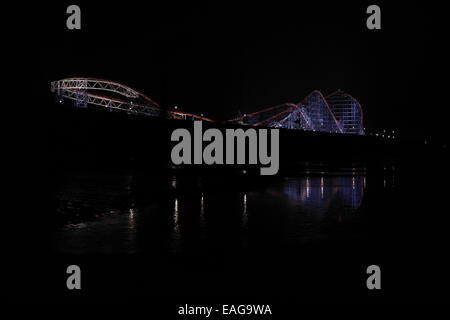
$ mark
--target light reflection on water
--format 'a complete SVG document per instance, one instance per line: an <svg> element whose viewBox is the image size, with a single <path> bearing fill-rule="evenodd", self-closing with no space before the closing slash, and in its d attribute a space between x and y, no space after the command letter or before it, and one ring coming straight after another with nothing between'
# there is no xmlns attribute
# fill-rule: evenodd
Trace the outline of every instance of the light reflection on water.
<svg viewBox="0 0 450 320"><path fill-rule="evenodd" d="M242 222L242 227L245 228L247 227L248 220L247 205L247 193L244 193L243 196L243 205Z"/></svg>
<svg viewBox="0 0 450 320"><path fill-rule="evenodd" d="M94 213L89 220L83 218L89 214L76 216L83 221L71 222L70 220L55 232L56 251L63 252L136 252L156 249L176 253L182 252L193 243L197 246L210 246L220 242L220 235L225 234L229 238L246 244L254 232L269 232L274 229L282 230L281 235L282 240L294 245L326 238L335 225L344 223L355 215L363 201L367 182L365 173L351 171L345 175L320 172L313 174L281 178L261 185L240 187L227 185L225 189L205 186L206 182L199 178L187 182L185 177L170 176L164 196L154 195L148 190L141 191L148 203L136 202L135 186L130 186L129 181L134 181L128 175L122 189L116 183L116 179L112 179L114 187L109 189L100 184L97 188L86 188L82 185L69 186L61 191L61 198L68 199L69 206L62 203L57 210L70 218L75 204L81 204L74 212L84 211ZM114 209L117 198L122 199L121 203L129 203L129 207ZM96 196L102 199L113 199L109 202L104 200L99 207ZM114 213L99 214L103 210ZM110 189L114 189L113 195L108 193ZM159 239L153 245L152 239ZM78 193L73 190L85 190Z"/></svg>
<svg viewBox="0 0 450 320"><path fill-rule="evenodd" d="M285 183L284 192L288 199L299 206L303 212L308 212L312 213L321 212L326 212L331 206L342 209L342 211L349 212L356 211L360 205L364 195L364 177L325 177L311 177L290 179Z"/></svg>
<svg viewBox="0 0 450 320"><path fill-rule="evenodd" d="M181 236L179 221L179 206L178 199L176 198L174 199L173 220L173 230L171 236L171 252L179 252L181 249L181 244L180 242L182 237Z"/></svg>

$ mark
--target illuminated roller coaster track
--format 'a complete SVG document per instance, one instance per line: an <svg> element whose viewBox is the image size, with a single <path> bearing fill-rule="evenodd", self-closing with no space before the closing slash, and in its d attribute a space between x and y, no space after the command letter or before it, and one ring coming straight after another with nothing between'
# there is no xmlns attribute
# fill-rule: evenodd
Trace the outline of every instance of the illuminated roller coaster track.
<svg viewBox="0 0 450 320"><path fill-rule="evenodd" d="M315 90L297 104L291 103L286 103L262 109L258 111L240 116L227 121L233 123L247 124L253 126L263 126L275 128L283 128L335 133L358 134L364 134L362 109L358 101L348 94L340 90L334 92L325 98L320 91Z"/></svg>
<svg viewBox="0 0 450 320"><path fill-rule="evenodd" d="M340 90L336 91L325 97L319 90L315 90L297 104L291 103L286 103L270 107L229 120L226 122L245 125L293 129L308 131L355 134L364 134L363 123L363 113L360 103L350 95ZM171 110L163 111L157 103L145 95L129 87L119 83L103 79L74 77L51 82L51 89L60 104L64 98L74 100L77 106L85 107L89 104L105 107L111 110L120 110L132 114L144 115L158 117L164 114L171 119L189 119L216 122L205 117L177 110ZM97 91L113 93L121 98L102 95Z"/></svg>
<svg viewBox="0 0 450 320"><path fill-rule="evenodd" d="M129 87L119 83L103 79L91 78L73 77L51 82L51 90L55 95L58 101L62 103L64 98L74 100L77 106L85 107L89 104L105 107L111 110L120 110L132 114L151 116L159 116L164 112L157 103L145 95ZM193 114L174 110L168 110L167 113L168 118L179 119L191 118L210 122L214 122L213 120ZM121 98L110 97L100 94L94 91L111 92L117 95L121 96Z"/></svg>

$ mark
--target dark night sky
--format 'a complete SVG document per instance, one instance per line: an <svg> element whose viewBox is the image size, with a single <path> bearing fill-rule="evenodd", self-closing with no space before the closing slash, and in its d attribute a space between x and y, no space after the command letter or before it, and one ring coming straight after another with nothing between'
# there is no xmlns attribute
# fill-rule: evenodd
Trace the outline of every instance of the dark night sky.
<svg viewBox="0 0 450 320"><path fill-rule="evenodd" d="M219 119L233 117L238 109L247 112L288 101L297 102L315 88L326 94L339 88L348 92L361 101L364 111L367 128L397 128L403 136L430 137L444 141L448 128L448 32L448 12L443 1L437 2L363 1L359 3L314 0L310 2L296 1L295 5L286 5L279 1L265 3L261 1L250 4L211 1L208 7L184 0L184 6L171 0L158 5L156 1L111 1L93 5L91 1L63 1L56 3L36 1L33 5L16 0L19 8L3 10L3 19L11 18L4 29L3 53L14 55L13 59L3 58L4 69L11 69L18 79L3 76L18 92L4 92L13 102L3 102L4 111L14 111L12 115L5 115L5 144L13 150L3 151L3 159L14 163L4 165L8 180L4 182L6 193L4 207L4 219L13 218L13 222L3 222L6 248L2 251L14 255L4 257L7 277L3 292L10 293L9 285L21 294L52 287L47 281L60 271L42 253L50 250L50 236L43 236L54 226L53 201L47 201L60 177L52 177L53 168L46 171L58 158L49 160L52 152L46 152L50 123L55 120L48 105L53 101L50 90L50 81L73 76L99 77L117 81L143 92L163 105L178 104L182 109ZM430 171L418 168L419 181L416 174L402 181L411 182L411 191L394 201L388 192L398 219L389 224L387 239L406 233L408 240L420 233L419 241L413 243L428 249L424 259L416 259L416 252L410 256L422 264L411 273L426 265L426 274L436 275L435 283L439 283L439 266L427 263L439 246L428 252L445 232L436 232L438 218L444 216L437 208L447 189L435 187L447 179L437 169L429 173L439 176L439 181L420 179ZM366 28L366 7L374 3L380 5L382 12L382 30L371 31ZM82 31L66 30L67 6L75 3L81 6L82 14ZM418 275L405 273L401 276L406 281ZM30 265L35 275L30 287ZM400 264L394 268L403 272L405 266ZM385 220L380 220L374 220L376 228ZM422 240L428 238L430 246L425 246ZM33 96L28 100L29 85ZM406 241L397 243L404 249ZM397 256L393 246L392 257Z"/></svg>
<svg viewBox="0 0 450 320"><path fill-rule="evenodd" d="M382 12L382 30L371 31L366 28L366 8L370 3L350 4L319 2L313 4L284 5L276 3L247 5L226 3L206 6L180 5L172 3L166 5L114 4L95 6L81 3L82 15L82 31L70 31L65 28L65 4L58 4L44 9L48 18L39 28L40 68L43 87L48 89L48 81L71 76L87 76L104 78L121 82L146 94L165 106L179 105L182 110L200 113L212 118L225 119L233 117L238 109L247 112L284 102L298 102L315 88L326 94L339 88L353 95L363 106L367 128L397 128L405 135L420 135L442 136L443 117L431 115L436 112L442 114L444 107L438 93L442 85L433 74L445 68L442 62L447 55L440 27L444 22L433 15L440 10L435 7L424 8L408 4L390 5L379 2Z"/></svg>

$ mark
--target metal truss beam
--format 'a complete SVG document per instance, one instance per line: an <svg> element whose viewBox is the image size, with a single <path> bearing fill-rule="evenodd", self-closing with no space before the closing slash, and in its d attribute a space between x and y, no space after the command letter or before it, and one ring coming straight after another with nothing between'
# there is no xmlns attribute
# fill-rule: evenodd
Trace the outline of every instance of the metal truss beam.
<svg viewBox="0 0 450 320"><path fill-rule="evenodd" d="M342 108L342 103L336 102L334 94L324 97L320 91L315 90L297 104L290 103L286 103L262 109L258 111L240 116L227 121L227 122L245 124L256 126L261 126L323 132L335 133L364 134L362 123L362 110L357 100L350 96L349 94L343 93L345 108Z"/></svg>
<svg viewBox="0 0 450 320"><path fill-rule="evenodd" d="M51 82L50 89L55 95L57 101L61 103L64 98L74 100L76 105L82 107L87 107L87 104L101 106L107 108L111 111L116 110L126 111L127 113L134 114L160 117L163 113L158 104L148 97L141 93L129 87L119 83L103 79L91 78L73 77ZM213 120L193 114L179 111L168 110L165 115L170 119L193 119L214 122ZM112 92L116 94L121 95L124 99L109 97L96 93L92 93L96 90L101 91Z"/></svg>

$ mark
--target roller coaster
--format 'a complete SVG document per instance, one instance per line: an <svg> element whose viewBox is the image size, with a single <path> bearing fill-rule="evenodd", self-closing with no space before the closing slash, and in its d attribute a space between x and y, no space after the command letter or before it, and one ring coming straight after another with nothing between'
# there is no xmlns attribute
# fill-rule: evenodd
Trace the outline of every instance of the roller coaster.
<svg viewBox="0 0 450 320"><path fill-rule="evenodd" d="M362 108L358 101L346 92L338 90L324 97L319 90L315 90L298 103L285 103L265 108L258 111L238 116L225 122L243 125L311 131L348 134L364 135ZM72 77L51 82L51 90L54 94L57 102L63 103L64 99L73 100L76 106L86 108L89 104L107 108L111 111L120 111L132 114L156 117L165 117L171 119L188 119L215 122L214 120L201 116L177 110L163 110L160 105L147 96L125 85L112 81L96 78Z"/></svg>

